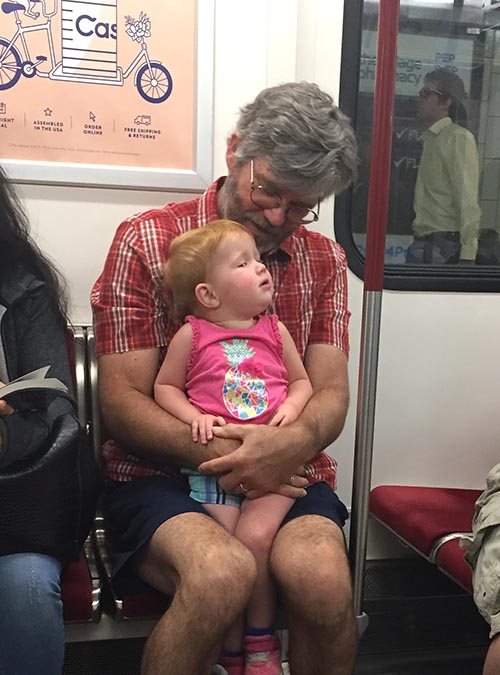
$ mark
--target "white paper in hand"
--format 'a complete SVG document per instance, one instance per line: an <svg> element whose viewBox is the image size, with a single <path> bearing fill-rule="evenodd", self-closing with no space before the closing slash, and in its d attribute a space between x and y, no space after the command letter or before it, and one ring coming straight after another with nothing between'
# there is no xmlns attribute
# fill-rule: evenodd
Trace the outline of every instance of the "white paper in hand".
<svg viewBox="0 0 500 675"><path fill-rule="evenodd" d="M18 410L47 408L53 399L68 391L66 385L56 378L47 378L46 376L51 366L44 367L30 372L10 382L3 387L0 387L0 399L4 400L13 408Z"/></svg>

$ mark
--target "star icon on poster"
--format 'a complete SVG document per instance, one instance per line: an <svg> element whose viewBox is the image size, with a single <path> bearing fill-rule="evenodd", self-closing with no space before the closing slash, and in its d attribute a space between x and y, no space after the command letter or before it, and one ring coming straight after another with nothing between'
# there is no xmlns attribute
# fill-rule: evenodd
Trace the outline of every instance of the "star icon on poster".
<svg viewBox="0 0 500 675"><path fill-rule="evenodd" d="M50 108L46 108L44 111L45 116L47 117L51 117L53 112Z"/></svg>

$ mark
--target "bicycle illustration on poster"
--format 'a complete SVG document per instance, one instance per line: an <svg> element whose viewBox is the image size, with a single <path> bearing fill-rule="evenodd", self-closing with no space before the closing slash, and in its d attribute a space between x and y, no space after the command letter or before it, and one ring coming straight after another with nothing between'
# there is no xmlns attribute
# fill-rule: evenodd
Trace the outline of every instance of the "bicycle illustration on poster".
<svg viewBox="0 0 500 675"><path fill-rule="evenodd" d="M0 5L0 149L14 179L38 181L43 172L44 182L70 182L126 186L200 188L210 180L208 151L202 149L199 135L207 129L206 112L211 103L213 32L213 3L207 2L165 0L161 1L105 0L4 0Z"/></svg>

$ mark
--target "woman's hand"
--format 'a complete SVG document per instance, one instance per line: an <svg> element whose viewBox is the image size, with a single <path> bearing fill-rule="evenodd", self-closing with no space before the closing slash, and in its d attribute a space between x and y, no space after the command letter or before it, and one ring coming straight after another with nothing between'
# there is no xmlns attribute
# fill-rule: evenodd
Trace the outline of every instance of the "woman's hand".
<svg viewBox="0 0 500 675"><path fill-rule="evenodd" d="M0 415L8 415L12 414L14 410L13 409L7 402L1 399L1 387L5 386L5 383L4 383L0 381Z"/></svg>
<svg viewBox="0 0 500 675"><path fill-rule="evenodd" d="M13 413L13 408L0 398L0 416L5 415L9 415ZM2 436L0 431L0 449L2 446ZM5 384L4 383L0 381L0 394L1 392L1 387L5 386Z"/></svg>

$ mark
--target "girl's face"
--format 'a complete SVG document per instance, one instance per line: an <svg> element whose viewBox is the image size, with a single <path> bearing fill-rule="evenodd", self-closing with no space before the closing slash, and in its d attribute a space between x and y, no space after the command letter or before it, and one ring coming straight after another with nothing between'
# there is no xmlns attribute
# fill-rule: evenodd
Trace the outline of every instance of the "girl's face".
<svg viewBox="0 0 500 675"><path fill-rule="evenodd" d="M238 233L225 238L218 247L212 261L208 282L213 292L217 297L220 303L219 307L225 311L228 319L249 319L261 313L271 304L273 296L273 284L271 275L260 259L253 237L244 233Z"/></svg>

